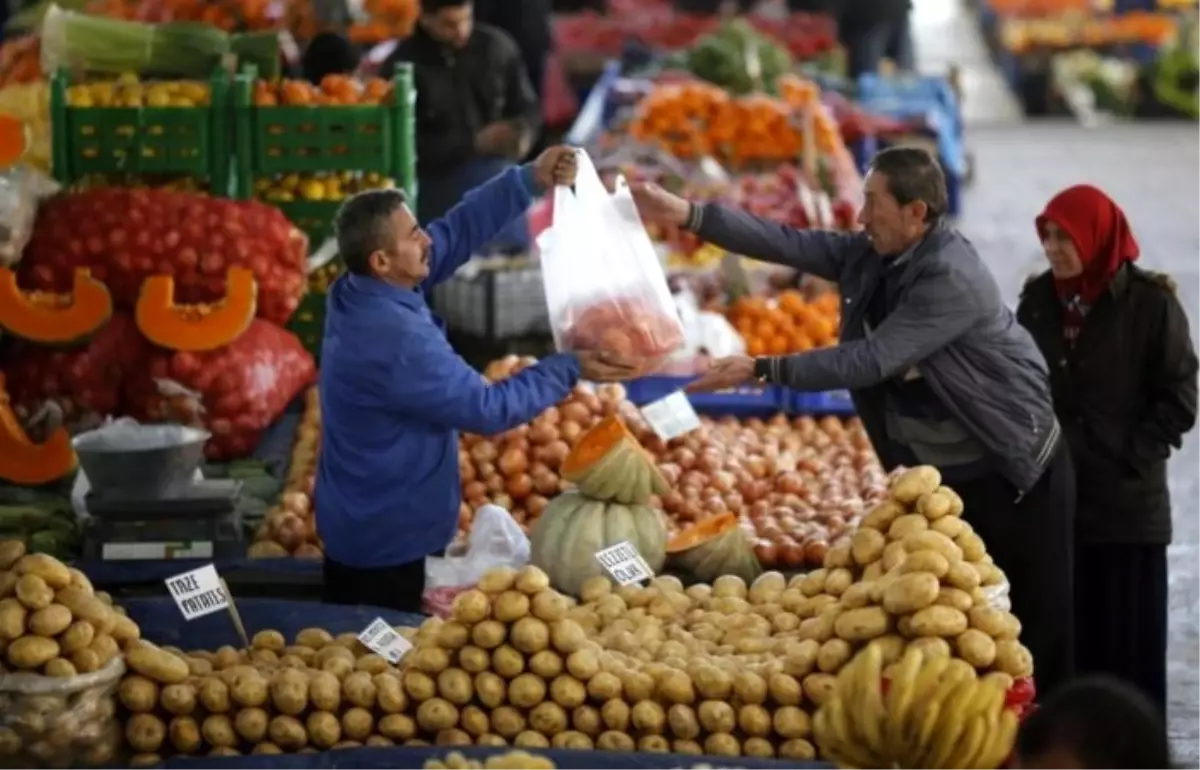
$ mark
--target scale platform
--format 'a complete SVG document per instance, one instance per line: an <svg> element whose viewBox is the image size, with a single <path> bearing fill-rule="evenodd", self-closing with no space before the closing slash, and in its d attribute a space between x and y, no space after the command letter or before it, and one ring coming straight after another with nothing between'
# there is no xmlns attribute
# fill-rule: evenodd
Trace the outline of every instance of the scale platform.
<svg viewBox="0 0 1200 770"><path fill-rule="evenodd" d="M236 559L244 556L246 546L241 518L236 505L242 484L235 479L200 480L180 494L166 497L142 498L93 492L86 497L86 505L90 517L84 531L84 558L105 561L131 561L205 559Z"/></svg>

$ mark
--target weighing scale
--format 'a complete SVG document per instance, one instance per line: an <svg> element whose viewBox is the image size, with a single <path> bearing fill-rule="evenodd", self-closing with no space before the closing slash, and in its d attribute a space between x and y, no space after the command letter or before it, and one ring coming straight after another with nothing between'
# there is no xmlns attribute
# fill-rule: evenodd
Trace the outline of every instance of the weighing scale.
<svg viewBox="0 0 1200 770"><path fill-rule="evenodd" d="M135 561L185 559L221 560L243 558L246 550L241 517L236 505L243 482L229 479L198 480L185 488L155 496L142 496L114 490L93 491L86 496L86 506L90 517L84 523L84 558L105 561Z"/></svg>

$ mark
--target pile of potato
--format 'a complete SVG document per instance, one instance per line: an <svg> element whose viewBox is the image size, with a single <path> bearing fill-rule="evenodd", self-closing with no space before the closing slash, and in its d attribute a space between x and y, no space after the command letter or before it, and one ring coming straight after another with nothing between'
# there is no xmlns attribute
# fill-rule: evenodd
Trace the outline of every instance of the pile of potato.
<svg viewBox="0 0 1200 770"><path fill-rule="evenodd" d="M153 765L169 754L224 756L253 754L309 753L337 748L392 745L414 736L415 728L399 672L382 657L365 649L352 632L334 636L320 628L300 630L291 644L276 629L256 632L247 651L225 646L216 651L181 651L140 641L127 648L126 659L130 674L120 683L119 700L129 713L124 734L136 765Z"/></svg>
<svg viewBox="0 0 1200 770"><path fill-rule="evenodd" d="M447 754L444 759L428 759L423 766L427 770L555 770L557 765L547 757L523 751L511 751L488 757L482 761L467 757L460 752L454 751Z"/></svg>
<svg viewBox="0 0 1200 770"><path fill-rule="evenodd" d="M799 596L791 595L789 604L805 619L798 629L801 637L819 643L818 668L826 674L834 675L861 645L874 640L883 646L885 663L894 663L910 645L931 654L956 657L970 663L980 673L997 672L1011 687L1013 679L1033 675L1031 652L1019 642L1021 622L994 599L995 589L1005 584L1005 576L988 555L984 543L961 516L964 502L952 489L941 485L940 473L929 465L907 470L892 483L888 499L870 511L850 540L829 549L823 567L810 573L799 582Z"/></svg>
<svg viewBox="0 0 1200 770"><path fill-rule="evenodd" d="M140 637L140 630L104 592L96 593L85 575L44 554L26 554L22 540L0 540L0 751L0 764L22 766L106 765L116 760L122 742L113 693L124 668L120 658L121 648Z"/></svg>

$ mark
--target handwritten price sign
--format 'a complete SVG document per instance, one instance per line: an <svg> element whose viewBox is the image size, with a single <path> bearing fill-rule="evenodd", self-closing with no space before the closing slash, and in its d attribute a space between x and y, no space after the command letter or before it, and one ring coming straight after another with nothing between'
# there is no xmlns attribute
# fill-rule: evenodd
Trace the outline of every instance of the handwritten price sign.
<svg viewBox="0 0 1200 770"><path fill-rule="evenodd" d="M597 552L594 556L597 560L619 585L623 586L641 583L654 577L654 573L632 544L627 541L626 540Z"/></svg>

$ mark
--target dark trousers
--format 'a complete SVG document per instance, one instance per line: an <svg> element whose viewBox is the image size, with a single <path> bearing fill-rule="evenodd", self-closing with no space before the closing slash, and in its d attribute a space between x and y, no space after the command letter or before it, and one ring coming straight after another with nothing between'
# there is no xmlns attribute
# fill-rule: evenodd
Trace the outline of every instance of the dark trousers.
<svg viewBox="0 0 1200 770"><path fill-rule="evenodd" d="M348 605L370 605L405 612L420 613L426 578L424 558L394 567L376 568L358 568L344 565L326 557L324 562L322 603Z"/></svg>
<svg viewBox="0 0 1200 770"><path fill-rule="evenodd" d="M1167 696L1168 590L1167 545L1119 544L1078 545L1076 552L1075 587L1076 648L1077 663L1080 673L1106 673L1123 679L1138 687L1166 714Z"/></svg>
<svg viewBox="0 0 1200 770"><path fill-rule="evenodd" d="M883 21L864 27L852 27L841 30L840 35L847 52L847 73L853 80L865 73L876 72L883 58L890 58L901 72L912 72L915 68L915 54L909 22L907 17L893 21Z"/></svg>
<svg viewBox="0 0 1200 770"><path fill-rule="evenodd" d="M1040 694L1046 694L1074 675L1073 587L1074 519L1076 492L1074 469L1065 445L1056 452L1038 482L1016 503L1017 490L1003 477L996 475L953 486L964 500L964 517L983 540L989 553L1009 579L1012 611L1022 624L1021 642L1033 653L1035 685Z"/></svg>

